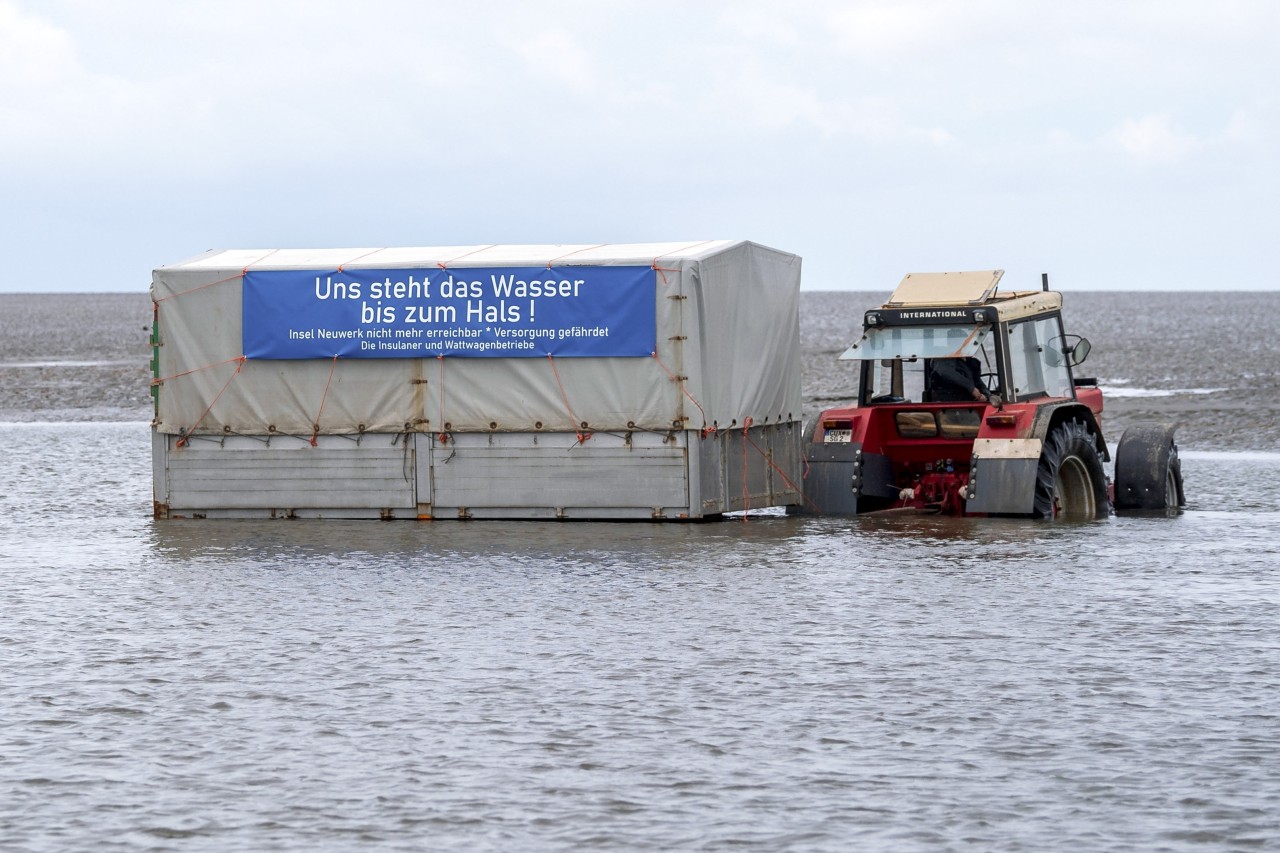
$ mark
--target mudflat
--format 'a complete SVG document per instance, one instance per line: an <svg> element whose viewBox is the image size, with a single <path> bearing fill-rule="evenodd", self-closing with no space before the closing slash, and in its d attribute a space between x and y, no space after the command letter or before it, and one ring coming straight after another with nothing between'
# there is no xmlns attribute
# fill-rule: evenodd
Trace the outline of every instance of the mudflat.
<svg viewBox="0 0 1280 853"><path fill-rule="evenodd" d="M1272 320L1280 309L1280 292L1111 293L1065 292L1064 315L1067 331L1091 338L1092 353L1075 375L1097 378L1105 393L1104 432L1113 443L1130 423L1160 421L1177 424L1179 445L1203 449L1271 450L1280 447L1280 343ZM82 422L149 421L152 415L150 380L152 304L148 294L0 294L0 422ZM837 357L860 333L862 312L881 303L886 294L863 292L804 292L801 299L802 368L806 416L848 397L856 381L851 364Z"/></svg>

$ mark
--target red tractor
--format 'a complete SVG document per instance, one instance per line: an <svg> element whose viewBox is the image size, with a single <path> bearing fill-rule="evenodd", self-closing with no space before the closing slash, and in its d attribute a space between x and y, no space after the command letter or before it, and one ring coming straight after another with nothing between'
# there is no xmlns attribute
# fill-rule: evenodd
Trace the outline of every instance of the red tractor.
<svg viewBox="0 0 1280 853"><path fill-rule="evenodd" d="M884 306L865 312L862 337L841 356L860 368L856 403L823 411L806 431L805 506L816 513L923 512L962 516L1001 516L1087 519L1107 516L1111 510L1173 511L1184 504L1181 470L1172 425L1127 428L1116 449L1114 488L1108 481L1102 464L1111 459L1102 428L1103 397L1096 380L1074 376L1090 350L1088 340L1063 332L1061 294L1049 291L1046 276L1041 290L998 293L1002 270L993 271L907 275Z"/></svg>

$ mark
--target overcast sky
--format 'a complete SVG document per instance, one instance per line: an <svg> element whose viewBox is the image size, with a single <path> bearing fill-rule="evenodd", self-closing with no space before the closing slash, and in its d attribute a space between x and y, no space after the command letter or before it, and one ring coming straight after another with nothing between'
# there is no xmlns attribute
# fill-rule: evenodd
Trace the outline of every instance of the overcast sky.
<svg viewBox="0 0 1280 853"><path fill-rule="evenodd" d="M1043 270L1057 289L1273 289L1279 287L1280 169L1280 3L1267 0L797 2L630 2L626 0L449 3L396 0L364 2L0 0L0 248L5 256L0 291L146 290L152 269L213 248L354 247L748 239L804 256L804 288L889 290L906 271L1005 268L1005 285L1038 285Z"/></svg>

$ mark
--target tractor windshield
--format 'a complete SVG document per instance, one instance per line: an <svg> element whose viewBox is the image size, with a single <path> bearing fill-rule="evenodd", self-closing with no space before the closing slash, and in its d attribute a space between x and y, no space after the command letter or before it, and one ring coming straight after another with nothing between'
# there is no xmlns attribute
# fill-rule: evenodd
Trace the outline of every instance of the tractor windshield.
<svg viewBox="0 0 1280 853"><path fill-rule="evenodd" d="M990 331L991 326L928 326L924 327L882 327L866 329L861 339L841 355L841 359L871 360L933 358L975 356L982 350L982 345Z"/></svg>
<svg viewBox="0 0 1280 853"><path fill-rule="evenodd" d="M985 390L998 392L999 385L994 347L995 338L990 335L991 326L931 326L927 327L875 327L867 329L863 337L842 355L842 359L859 361L862 365L860 398L864 404L897 403L947 402L952 400L937 383L936 374L944 363L964 361L967 369L981 379ZM967 393L962 399L969 401Z"/></svg>

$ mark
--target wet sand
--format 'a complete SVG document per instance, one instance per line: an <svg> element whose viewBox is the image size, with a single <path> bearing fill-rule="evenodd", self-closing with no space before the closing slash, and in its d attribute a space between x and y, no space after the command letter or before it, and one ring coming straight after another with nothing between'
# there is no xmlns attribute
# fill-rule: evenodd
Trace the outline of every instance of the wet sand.
<svg viewBox="0 0 1280 853"><path fill-rule="evenodd" d="M1176 424L1179 446L1204 450L1274 450L1280 447L1280 337L1274 330L1274 318L1280 310L1280 292L1188 293L1064 293L1065 331L1089 338L1093 349L1075 376L1096 378L1104 393L1103 431L1111 443L1118 441L1125 427L1138 423L1166 422ZM837 359L860 330L862 312L882 302L887 293L803 293L801 323L806 414L830 406L832 400L845 399L854 380L852 366Z"/></svg>
<svg viewBox="0 0 1280 853"><path fill-rule="evenodd" d="M0 294L0 422L31 422L58 421L79 422L150 421L152 414L149 391L150 331L152 315L150 296L144 294Z"/></svg>
<svg viewBox="0 0 1280 853"><path fill-rule="evenodd" d="M1180 446L1201 449L1273 450L1280 447L1280 346L1270 326L1280 304L1280 292L1213 294L1067 293L1065 311L1068 331L1090 337L1094 350L1077 374L1098 377L1107 396L1103 430L1114 443L1128 424L1159 421L1177 423ZM148 294L38 294L0 295L0 422L82 422L149 421L152 416L149 382L151 303ZM806 416L847 397L853 378L852 368L837 357L855 336L864 310L884 299L884 293L805 292L800 300Z"/></svg>

